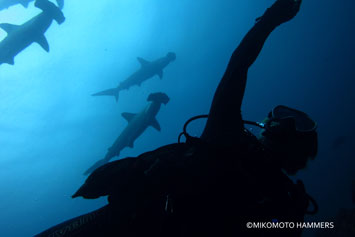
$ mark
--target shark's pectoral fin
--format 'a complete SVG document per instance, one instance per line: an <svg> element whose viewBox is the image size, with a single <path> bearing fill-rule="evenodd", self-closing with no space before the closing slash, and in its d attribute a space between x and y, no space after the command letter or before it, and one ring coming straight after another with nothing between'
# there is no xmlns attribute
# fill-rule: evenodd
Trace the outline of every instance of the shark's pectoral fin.
<svg viewBox="0 0 355 237"><path fill-rule="evenodd" d="M20 27L20 26L7 23L1 23L0 26L0 28L7 32L7 34L9 34L13 31L19 27Z"/></svg>
<svg viewBox="0 0 355 237"><path fill-rule="evenodd" d="M125 118L127 122L129 122L137 115L133 113L123 112L125 113L122 113L123 118Z"/></svg>
<svg viewBox="0 0 355 237"><path fill-rule="evenodd" d="M154 128L159 131L161 131L161 128L157 120L154 118L154 119L151 123L150 125Z"/></svg>
<svg viewBox="0 0 355 237"><path fill-rule="evenodd" d="M141 65L143 67L148 64L150 63L150 62L140 57L137 57L137 59Z"/></svg>
<svg viewBox="0 0 355 237"><path fill-rule="evenodd" d="M36 41L36 43L37 43L47 52L49 52L49 45L47 40L44 35L40 36Z"/></svg>
<svg viewBox="0 0 355 237"><path fill-rule="evenodd" d="M163 77L163 71L161 69L157 74L161 80Z"/></svg>
<svg viewBox="0 0 355 237"><path fill-rule="evenodd" d="M133 141L129 143L128 146L128 147L133 148L134 146L134 145Z"/></svg>

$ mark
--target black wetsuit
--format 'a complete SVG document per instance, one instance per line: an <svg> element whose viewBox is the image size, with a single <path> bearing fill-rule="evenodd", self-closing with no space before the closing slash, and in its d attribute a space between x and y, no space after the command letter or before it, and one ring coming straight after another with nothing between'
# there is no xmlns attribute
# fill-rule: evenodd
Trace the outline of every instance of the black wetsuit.
<svg viewBox="0 0 355 237"><path fill-rule="evenodd" d="M96 170L88 180L81 195L91 198L108 195L109 205L98 212L103 215L89 214L48 230L39 236L66 236L54 234L63 230L71 223L78 222L82 219L90 220L81 225L77 224L76 228L65 231L67 236L81 236L90 225L90 233L94 236L245 236L300 236L301 229L246 229L247 222L281 222L302 221L308 205L308 199L302 184L294 184L273 161L272 156L253 135L244 130L240 109L246 84L248 68L256 59L267 37L278 25L289 20L297 13L299 6L289 7L297 2L293 0L278 0L250 30L233 54L223 77L215 93L206 127L201 138L189 140L183 144L172 144L144 154L136 158L130 158L112 162Z"/></svg>

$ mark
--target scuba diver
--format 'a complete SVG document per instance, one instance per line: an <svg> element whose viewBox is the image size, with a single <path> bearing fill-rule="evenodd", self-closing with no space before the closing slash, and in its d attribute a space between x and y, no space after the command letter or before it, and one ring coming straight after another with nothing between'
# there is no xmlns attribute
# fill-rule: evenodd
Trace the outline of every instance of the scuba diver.
<svg viewBox="0 0 355 237"><path fill-rule="evenodd" d="M233 53L225 73L215 93L209 115L196 117L208 117L206 126L200 138L190 136L186 131L187 125L193 118L186 123L182 135L186 136L186 142L167 145L133 158L127 158L111 162L96 169L74 195L90 199L108 195L108 204L100 209L65 222L43 232L37 236L175 236L183 237L192 236L301 236L302 228L262 228L249 225L261 223L303 222L305 214L315 214L318 208L315 202L306 192L302 181L293 182L287 174L292 175L305 167L309 159L314 159L317 153L317 139L316 124L306 113L281 105L274 108L262 123L243 121L240 109L246 84L248 69L256 59L270 33L278 26L292 19L299 11L301 0L277 0L256 22ZM263 128L259 139L244 128L244 124L253 124Z"/></svg>

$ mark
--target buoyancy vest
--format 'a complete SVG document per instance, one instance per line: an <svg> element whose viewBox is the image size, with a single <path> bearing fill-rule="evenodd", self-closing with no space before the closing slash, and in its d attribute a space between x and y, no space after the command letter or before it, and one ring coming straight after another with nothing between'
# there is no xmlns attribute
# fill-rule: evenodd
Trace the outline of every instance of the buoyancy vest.
<svg viewBox="0 0 355 237"><path fill-rule="evenodd" d="M300 236L301 229L249 229L245 227L248 222L291 222L302 221L308 205L309 199L301 181L295 184L279 169L270 162L270 155L252 134L245 132L242 143L234 147L215 146L208 144L197 138L189 138L186 142L167 145L133 158L128 158L108 163L91 174L83 186L88 186L83 195L93 198L100 196L108 196L109 205L97 211L71 220L50 229L39 236L51 236L64 231L63 236L85 236L89 233L93 236L121 236L169 236L173 237L202 236Z"/></svg>
<svg viewBox="0 0 355 237"><path fill-rule="evenodd" d="M236 234L264 236L265 230L250 230L246 228L247 222L270 222L274 221L285 222L299 222L303 220L309 203L309 199L302 182L295 183L277 167L270 162L270 154L262 146L254 136L246 132L244 135L243 142L236 147L225 147L208 144L197 138L191 138L184 143L167 145L151 152L145 153L137 157L134 167L140 170L141 177L135 185L137 198L132 200L132 195L128 193L127 198L122 199L122 192L116 191L121 195L111 194L109 198L111 203L121 205L123 200L130 200L135 213L134 226L145 226L144 230L155 225L154 230L162 231L162 236L194 236L198 235L211 236L236 236ZM266 236L275 236L279 235L300 236L301 230L266 230Z"/></svg>

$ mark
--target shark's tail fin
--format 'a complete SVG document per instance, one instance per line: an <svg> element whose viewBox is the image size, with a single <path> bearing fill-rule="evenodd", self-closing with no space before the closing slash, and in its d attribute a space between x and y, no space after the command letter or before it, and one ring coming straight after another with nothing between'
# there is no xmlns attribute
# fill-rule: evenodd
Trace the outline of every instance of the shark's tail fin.
<svg viewBox="0 0 355 237"><path fill-rule="evenodd" d="M104 159L106 158L102 159L98 161L87 170L84 173L84 175L88 175L92 173L95 170L103 165L104 165L109 162L109 159Z"/></svg>
<svg viewBox="0 0 355 237"><path fill-rule="evenodd" d="M36 0L35 5L38 8L45 12L49 12L52 16L55 21L59 24L63 23L65 20L65 18L62 12L54 3L50 2L47 0Z"/></svg>
<svg viewBox="0 0 355 237"><path fill-rule="evenodd" d="M113 88L111 89L105 90L91 95L94 96L114 96L116 100L116 102L118 101L119 93L119 89L117 88Z"/></svg>

